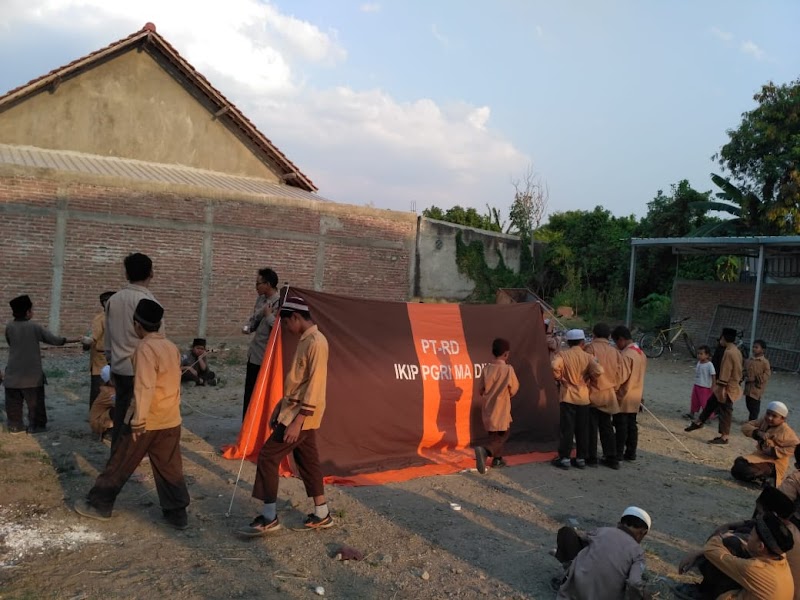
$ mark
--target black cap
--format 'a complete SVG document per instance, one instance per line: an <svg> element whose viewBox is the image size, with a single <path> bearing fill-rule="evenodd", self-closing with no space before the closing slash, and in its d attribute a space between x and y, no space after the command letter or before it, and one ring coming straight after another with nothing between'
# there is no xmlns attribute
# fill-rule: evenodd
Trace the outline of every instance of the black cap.
<svg viewBox="0 0 800 600"><path fill-rule="evenodd" d="M115 294L115 292L113 291L106 291L101 294L100 293L99 299L101 303L102 303L106 302L109 298Z"/></svg>
<svg viewBox="0 0 800 600"><path fill-rule="evenodd" d="M778 516L771 512L768 512L756 519L755 527L758 535L761 540L770 552L776 555L780 555L785 553L793 548L794 542L792 534Z"/></svg>
<svg viewBox="0 0 800 600"><path fill-rule="evenodd" d="M737 335L737 331L736 329L725 327L727 328L723 328L721 336L722 337L729 341L734 341Z"/></svg>
<svg viewBox="0 0 800 600"><path fill-rule="evenodd" d="M28 295L23 295L16 297L9 302L12 311L15 315L19 314L23 314L32 308L32 301Z"/></svg>
<svg viewBox="0 0 800 600"><path fill-rule="evenodd" d="M762 506L765 511L773 512L778 516L785 519L790 517L794 511L794 502L785 494L776 488L769 485L763 489L756 502Z"/></svg>
<svg viewBox="0 0 800 600"><path fill-rule="evenodd" d="M145 298L139 301L134 314L134 319L141 324L146 326L155 327L159 325L162 319L164 311L163 307L156 302L147 298Z"/></svg>
<svg viewBox="0 0 800 600"><path fill-rule="evenodd" d="M207 341L206 343L206 339L202 338L195 338L193 341L192 345L193 347L198 346L206 347Z"/></svg>

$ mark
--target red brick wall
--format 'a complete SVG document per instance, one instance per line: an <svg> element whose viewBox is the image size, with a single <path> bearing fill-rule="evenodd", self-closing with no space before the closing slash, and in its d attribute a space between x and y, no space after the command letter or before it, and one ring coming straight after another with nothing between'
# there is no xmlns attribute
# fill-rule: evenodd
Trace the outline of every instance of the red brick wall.
<svg viewBox="0 0 800 600"><path fill-rule="evenodd" d="M673 286L672 303L672 318L692 317L685 324L696 343L704 343L714 316L717 305L721 304L753 309L755 285L751 283L732 283L708 281L677 280ZM800 313L800 285L765 284L762 288L760 310Z"/></svg>
<svg viewBox="0 0 800 600"><path fill-rule="evenodd" d="M16 294L29 293L34 301L37 320L48 325L53 277L58 210L66 222L59 332L67 336L83 335L99 307L98 295L107 289L114 290L125 284L122 259L135 250L148 254L154 261L153 293L165 306L168 334L178 340L190 339L198 333L204 276L203 239L210 236L212 250L207 305L207 335L211 338L237 336L253 307L256 270L269 266L278 272L281 283L362 297L396 300L408 299L416 229L416 216L335 204L288 200L260 201L214 199L157 191L146 191L19 176L0 176L0 217L3 225L0 240L0 323L11 317L7 301ZM214 215L211 225L205 225L208 206Z"/></svg>

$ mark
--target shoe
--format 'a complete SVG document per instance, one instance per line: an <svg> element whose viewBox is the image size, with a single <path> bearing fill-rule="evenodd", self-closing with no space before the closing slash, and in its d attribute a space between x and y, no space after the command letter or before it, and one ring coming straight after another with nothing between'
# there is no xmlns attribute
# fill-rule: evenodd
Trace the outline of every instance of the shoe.
<svg viewBox="0 0 800 600"><path fill-rule="evenodd" d="M697 430L702 428L704 424L694 421L696 422L692 422L689 426L684 429L685 432L689 432Z"/></svg>
<svg viewBox="0 0 800 600"><path fill-rule="evenodd" d="M596 468L598 467L598 459L594 458L592 459L586 459L585 464L587 467Z"/></svg>
<svg viewBox="0 0 800 600"><path fill-rule="evenodd" d="M703 600L707 596L701 591L699 584L679 583L674 586L672 590L675 597L684 600Z"/></svg>
<svg viewBox="0 0 800 600"><path fill-rule="evenodd" d="M263 515L259 515L246 527L241 528L237 530L238 534L245 537L260 537L268 535L280 530L281 526L277 517L269 522L266 519Z"/></svg>
<svg viewBox="0 0 800 600"><path fill-rule="evenodd" d="M173 510L161 510L166 524L178 530L185 530L188 526L188 517L185 509L177 509Z"/></svg>
<svg viewBox="0 0 800 600"><path fill-rule="evenodd" d="M707 443L713 445L725 445L729 444L729 440L723 438L718 436L718 437L708 441Z"/></svg>
<svg viewBox="0 0 800 600"><path fill-rule="evenodd" d="M557 458L552 459L551 464L554 466L563 470L568 470L570 467L570 460L567 458Z"/></svg>
<svg viewBox="0 0 800 600"><path fill-rule="evenodd" d="M694 421L695 417L692 413L686 413L681 416L692 421Z"/></svg>
<svg viewBox="0 0 800 600"><path fill-rule="evenodd" d="M491 465L492 468L503 468L508 466L505 460L501 457L495 457L497 458L493 458Z"/></svg>
<svg viewBox="0 0 800 600"><path fill-rule="evenodd" d="M11 435L18 435L26 433L27 429L23 426L9 426L8 429L8 433Z"/></svg>
<svg viewBox="0 0 800 600"><path fill-rule="evenodd" d="M480 474L486 474L486 462L487 454L486 450L482 447L476 446L474 450L475 454L476 464L477 469Z"/></svg>
<svg viewBox="0 0 800 600"><path fill-rule="evenodd" d="M111 519L111 514L105 514L95 507L84 500L80 500L75 503L74 508L75 512L82 516L102 521L107 521Z"/></svg>
<svg viewBox="0 0 800 600"><path fill-rule="evenodd" d="M623 458L624 461L631 462L635 462L637 459L636 455L624 455Z"/></svg>
<svg viewBox="0 0 800 600"><path fill-rule="evenodd" d="M584 469L586 466L586 461L583 459L571 459L570 464L575 467L579 469Z"/></svg>
<svg viewBox="0 0 800 600"><path fill-rule="evenodd" d="M309 530L326 529L332 527L334 524L332 516L329 514L323 518L318 517L312 513L308 515L303 524L304 528Z"/></svg>
<svg viewBox="0 0 800 600"><path fill-rule="evenodd" d="M33 426L35 427L30 427L27 429L27 433L30 434L35 434L44 433L48 431L47 427L45 426Z"/></svg>
<svg viewBox="0 0 800 600"><path fill-rule="evenodd" d="M619 461L615 459L601 458L599 462L602 465L610 468L616 470L621 469Z"/></svg>

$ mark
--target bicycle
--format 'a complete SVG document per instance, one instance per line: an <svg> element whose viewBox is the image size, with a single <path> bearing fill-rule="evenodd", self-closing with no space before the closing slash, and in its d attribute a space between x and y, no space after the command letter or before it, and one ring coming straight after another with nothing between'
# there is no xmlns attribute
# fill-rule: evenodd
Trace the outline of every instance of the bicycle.
<svg viewBox="0 0 800 600"><path fill-rule="evenodd" d="M685 318L671 321L669 327L659 327L656 333L651 332L645 333L640 339L638 344L648 358L657 358L663 354L665 347L672 351L673 345L678 338L682 337L690 354L694 358L698 357L695 345L690 336L682 324L691 318L686 316Z"/></svg>

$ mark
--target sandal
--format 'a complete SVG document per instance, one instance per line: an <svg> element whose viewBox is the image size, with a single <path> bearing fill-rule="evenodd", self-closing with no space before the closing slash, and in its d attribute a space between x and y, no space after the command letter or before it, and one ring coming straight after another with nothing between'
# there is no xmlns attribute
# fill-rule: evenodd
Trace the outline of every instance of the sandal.
<svg viewBox="0 0 800 600"><path fill-rule="evenodd" d="M717 437L707 442L708 444L717 445L725 445L729 444L729 440L725 439L720 436Z"/></svg>
<svg viewBox="0 0 800 600"><path fill-rule="evenodd" d="M686 432L689 432L697 430L702 428L704 424L697 422L693 422L683 430Z"/></svg>

